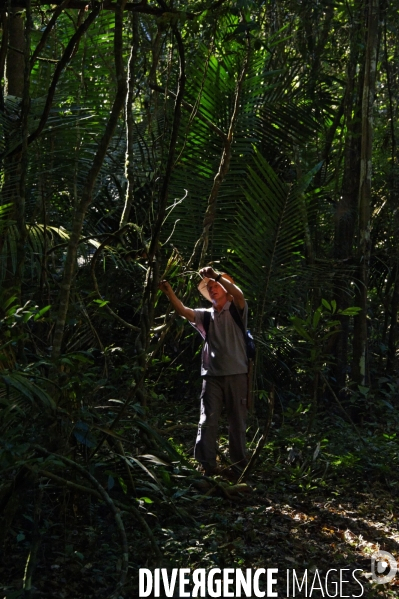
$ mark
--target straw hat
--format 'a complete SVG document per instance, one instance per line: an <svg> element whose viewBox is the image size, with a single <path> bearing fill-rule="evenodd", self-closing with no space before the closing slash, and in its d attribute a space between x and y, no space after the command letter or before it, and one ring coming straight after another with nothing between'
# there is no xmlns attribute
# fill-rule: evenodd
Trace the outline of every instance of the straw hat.
<svg viewBox="0 0 399 599"><path fill-rule="evenodd" d="M208 301L212 303L212 301L209 294L207 286L209 281L214 279L207 278L209 277L204 277L201 281L197 287L199 291ZM234 284L234 281L232 277L226 273L220 273L222 277ZM219 283L223 288L224 289L225 289L222 284L223 283Z"/></svg>

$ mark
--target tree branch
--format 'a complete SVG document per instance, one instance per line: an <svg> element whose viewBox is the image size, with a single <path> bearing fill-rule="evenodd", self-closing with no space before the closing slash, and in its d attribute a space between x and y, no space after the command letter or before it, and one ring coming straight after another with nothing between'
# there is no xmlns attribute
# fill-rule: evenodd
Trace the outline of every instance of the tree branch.
<svg viewBox="0 0 399 599"><path fill-rule="evenodd" d="M183 42L179 31L177 27L173 27L173 32L177 43L179 59L179 76L176 96L174 113L172 129L165 175L160 195L160 204L156 223L154 228L149 251L149 264L151 264L157 248L159 239L160 231L164 220L170 181L174 163L174 158L178 135L181 117L181 110L185 87L186 78L185 69L185 55Z"/></svg>
<svg viewBox="0 0 399 599"><path fill-rule="evenodd" d="M54 73L52 81L47 95L46 102L38 127L28 138L28 144L31 144L40 135L44 128L48 118L54 97L57 85L63 70L67 65L76 45L87 30L94 21L98 14L100 9L96 7L89 15L83 24L77 30L70 40L66 48L62 57L58 63ZM20 144L7 155L11 156L21 151L22 144Z"/></svg>
<svg viewBox="0 0 399 599"><path fill-rule="evenodd" d="M245 481L245 480L253 469L264 446L266 442L269 432L271 424L274 411L274 386L269 395L268 399L269 407L268 416L265 424L263 433L258 443L256 448L238 480L238 484L240 484Z"/></svg>
<svg viewBox="0 0 399 599"><path fill-rule="evenodd" d="M54 12L42 35L40 40L37 46L34 51L30 60L30 68L32 69L37 58L40 52L44 46L48 37L50 33L54 27L58 17L61 13L69 4L70 0L63 0L57 7Z"/></svg>

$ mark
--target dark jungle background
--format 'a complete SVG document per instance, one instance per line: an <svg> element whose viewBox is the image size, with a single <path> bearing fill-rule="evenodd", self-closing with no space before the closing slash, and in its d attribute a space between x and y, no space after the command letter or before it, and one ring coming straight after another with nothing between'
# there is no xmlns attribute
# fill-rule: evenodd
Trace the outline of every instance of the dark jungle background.
<svg viewBox="0 0 399 599"><path fill-rule="evenodd" d="M371 554L379 548L398 554L398 447L399 165L398 161L399 11L396 3L383 0L233 0L163 1L10 0L1 2L0 95L1 198L0 203L0 547L0 590L7 599L26 597L137 597L138 567L275 567L324 572L330 567L362 568L366 597L396 596L395 581L382 586L369 579ZM209 264L232 275L247 297L257 350L247 436L249 453L257 452L247 476L234 484L223 477L203 481L192 458L199 408L201 340L187 323L176 317L157 285L166 277L187 306L205 305L197 290L199 268ZM228 469L226 426L220 426L220 465Z"/></svg>

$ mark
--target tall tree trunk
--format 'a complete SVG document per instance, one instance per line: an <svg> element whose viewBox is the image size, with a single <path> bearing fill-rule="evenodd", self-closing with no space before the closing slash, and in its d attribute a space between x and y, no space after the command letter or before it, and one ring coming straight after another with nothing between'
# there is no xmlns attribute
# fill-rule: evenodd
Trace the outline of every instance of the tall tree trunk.
<svg viewBox="0 0 399 599"><path fill-rule="evenodd" d="M344 288L343 280L345 276L344 271L351 266L353 250L353 244L357 212L357 195L359 187L360 165L360 126L361 100L363 85L363 72L357 78L356 73L359 60L360 6L353 18L350 43L350 53L347 68L347 82L344 100L344 121L346 129L346 135L344 145L344 168L340 198L337 204L335 215L334 258L339 265L334 284L334 295L338 309L345 309L348 305L348 289ZM335 356L334 377L336 381L336 390L338 395L346 385L346 376L348 368L348 344L349 316L340 316L341 329L336 336L331 338L330 344Z"/></svg>
<svg viewBox="0 0 399 599"><path fill-rule="evenodd" d="M141 314L141 331L137 337L135 343L138 354L138 358L141 369L140 373L136 372L136 393L142 405L146 405L146 397L142 390L142 385L147 365L147 353L150 337L150 331L153 324L155 298L158 290L159 274L159 243L162 225L165 217L171 177L175 166L175 156L181 120L181 113L186 81L185 50L182 37L176 26L172 28L176 40L179 59L179 73L172 127L166 164L166 169L160 195L158 212L152 232L152 236L148 253L149 259L149 266L144 287Z"/></svg>
<svg viewBox="0 0 399 599"><path fill-rule="evenodd" d="M4 89L3 82L4 78L6 61L8 49L9 39L9 31L10 19L8 13L4 12L0 12L2 36L0 48L0 110L4 110Z"/></svg>
<svg viewBox="0 0 399 599"><path fill-rule="evenodd" d="M370 237L370 212L371 194L372 160L373 109L375 96L377 51L379 38L379 0L369 0L368 7L367 36L362 103L362 126L361 149L361 161L359 195L358 260L359 265L358 276L358 284L356 288L356 304L361 307L361 312L355 318L353 351L353 379L360 384L365 385L366 381L367 324L367 299L370 252L371 248Z"/></svg>
<svg viewBox="0 0 399 599"><path fill-rule="evenodd" d="M394 281L390 309L388 309L389 297L387 300L385 310L384 337L386 332L389 316L390 318L390 324L388 340L388 348L386 368L387 374L393 374L396 367L397 367L396 354L397 337L398 327L397 323L399 304L399 252L395 246L395 255L394 259L395 265L393 269L393 279ZM384 60L387 79L387 83L389 104L390 128L391 138L391 184L390 201L392 208L396 205L398 193L396 182L396 149L395 120L393 97L391 68L388 56L387 31L387 24L385 15L384 24ZM399 231L399 219L397 214L397 210L394 211L394 230Z"/></svg>
<svg viewBox="0 0 399 599"><path fill-rule="evenodd" d="M16 281L18 289L21 290L21 286L23 281L23 269L25 258L25 245L27 236L25 215L26 195L26 186L28 170L28 119L30 107L30 37L31 25L30 0L27 0L26 5L25 26L24 30L23 79L23 87L21 107L21 141L20 170L19 187L16 199L15 211L16 215L16 221L18 232Z"/></svg>
<svg viewBox="0 0 399 599"><path fill-rule="evenodd" d="M134 189L134 137L133 132L134 128L133 109L134 90L136 83L135 77L139 38L138 17L137 13L132 13L131 18L133 33L132 37L131 50L128 65L127 85L128 87L125 110L126 138L125 167L125 176L127 180L127 184L124 207L120 221L120 228L129 222L130 211L133 203Z"/></svg>
<svg viewBox="0 0 399 599"><path fill-rule="evenodd" d="M6 64L6 73L7 85L6 94L22 98L24 86L24 38L24 23L23 14L20 9L15 8L10 10L9 14L8 41L8 48Z"/></svg>
<svg viewBox="0 0 399 599"><path fill-rule="evenodd" d="M397 366L396 359L396 345L398 325L397 322L399 303L399 266L397 260L395 268L395 283L394 283L390 309L390 324L388 340L388 351L386 368L387 374L393 374Z"/></svg>
<svg viewBox="0 0 399 599"><path fill-rule="evenodd" d="M4 161L4 181L2 189L2 203L8 203L12 204L10 219L16 223L18 237L16 244L17 256L14 267L11 256L7 257L8 264L4 288L9 290L9 293L16 294L21 303L21 290L22 270L24 259L24 250L26 234L25 219L25 189L27 166L27 148L26 144L27 130L27 121L29 109L29 61L27 65L25 59L29 60L29 47L26 43L26 36L29 44L30 32L28 25L24 28L24 19L20 10L11 9L8 14L8 19L3 18L3 31L7 45L6 49L2 46L2 62L5 57L5 74L6 86L5 95L13 96L21 101L19 116L15 117L13 133L21 136L22 144L19 151L12 156L7 156ZM30 15L29 6L26 15ZM8 141L6 132L6 146Z"/></svg>

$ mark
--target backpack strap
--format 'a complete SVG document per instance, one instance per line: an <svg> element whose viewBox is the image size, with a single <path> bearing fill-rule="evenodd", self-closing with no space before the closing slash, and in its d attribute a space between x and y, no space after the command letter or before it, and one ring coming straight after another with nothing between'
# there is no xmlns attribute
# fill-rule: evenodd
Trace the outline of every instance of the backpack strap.
<svg viewBox="0 0 399 599"><path fill-rule="evenodd" d="M236 306L232 301L229 308L229 311L233 319L242 332L245 342L246 340L246 332L243 323ZM206 336L205 337L205 341L207 341L210 324L211 316L210 312L206 311L205 310L203 324Z"/></svg>
<svg viewBox="0 0 399 599"><path fill-rule="evenodd" d="M231 315L235 322L242 332L243 335L246 342L246 332L240 315L234 303L235 302L231 302L229 309L229 311Z"/></svg>
<svg viewBox="0 0 399 599"><path fill-rule="evenodd" d="M206 311L204 313L204 317L203 324L205 332L205 341L207 341L209 328L210 326L211 316L210 312Z"/></svg>

